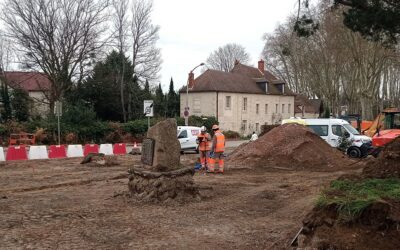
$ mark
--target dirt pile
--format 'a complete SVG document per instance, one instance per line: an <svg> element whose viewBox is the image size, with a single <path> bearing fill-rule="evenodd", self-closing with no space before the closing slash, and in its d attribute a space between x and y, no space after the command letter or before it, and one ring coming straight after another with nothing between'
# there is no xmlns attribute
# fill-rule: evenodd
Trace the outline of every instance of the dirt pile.
<svg viewBox="0 0 400 250"><path fill-rule="evenodd" d="M400 245L400 230L398 230L400 223L400 218L399 214L400 208L400 202L387 200L389 201L381 201L371 204L368 208L364 210L360 217L356 221L346 222L339 218L336 205L333 205L320 209L315 208L312 212L309 213L303 221L303 227L302 234L298 237L297 242L298 249L361 249L398 249Z"/></svg>
<svg viewBox="0 0 400 250"><path fill-rule="evenodd" d="M385 147L376 159L371 160L367 162L361 174L355 175L351 175L339 177L335 185L337 191L330 193L331 191L323 191L322 198L330 201L327 206L320 207L316 206L306 217L303 221L303 230L297 240L298 248L333 249L399 249L400 243L400 212L399 187L398 183L400 176L400 138L398 138ZM356 215L342 217L343 216L343 207L348 207L345 211L350 211L350 207L358 211ZM357 192L357 188L363 183L367 183L363 192ZM344 193L345 189L350 189L350 192Z"/></svg>
<svg viewBox="0 0 400 250"><path fill-rule="evenodd" d="M377 158L372 161L368 162L363 171L363 176L369 178L388 178L393 177L400 178L400 136L393 141L385 146L385 147L382 151Z"/></svg>
<svg viewBox="0 0 400 250"><path fill-rule="evenodd" d="M307 128L301 125L295 124L285 124L272 130L255 141L239 147L227 157L227 166L234 168L247 167L279 167L295 169L337 170L339 168L347 166L353 162L339 151L333 148L317 135Z"/></svg>

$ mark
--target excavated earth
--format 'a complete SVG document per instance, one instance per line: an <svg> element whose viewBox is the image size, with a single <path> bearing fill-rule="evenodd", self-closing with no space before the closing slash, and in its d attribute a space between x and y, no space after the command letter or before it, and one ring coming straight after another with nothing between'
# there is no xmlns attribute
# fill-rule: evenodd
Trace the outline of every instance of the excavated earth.
<svg viewBox="0 0 400 250"><path fill-rule="evenodd" d="M136 202L126 195L128 188L128 169L134 164L140 164L140 156L118 156L118 165L106 167L90 167L80 164L83 158L75 158L59 160L46 160L11 162L3 163L0 167L0 249L287 249L291 240L301 226L301 222L307 212L312 209L315 198L323 186L346 172L318 172L307 170L289 170L264 168L251 170L236 169L226 171L226 175L207 175L196 173L193 181L200 191L201 200L182 203L173 203L164 205ZM182 155L182 165L193 166L198 155L194 154ZM234 148L228 148L228 154Z"/></svg>
<svg viewBox="0 0 400 250"><path fill-rule="evenodd" d="M303 224L304 229L298 240L299 249L380 249L400 249L400 200L396 200L383 197L383 199L375 202L369 206L357 217L351 220L344 221L338 214L336 203L327 207L321 208L316 207L304 217ZM400 137L387 145L376 159L369 160L365 162L365 166L361 173L356 173L344 175L338 178L341 180L361 181L368 178L399 178L400 168ZM338 194L329 194L330 195L340 196L339 192Z"/></svg>
<svg viewBox="0 0 400 250"><path fill-rule="evenodd" d="M227 156L227 165L231 168L241 168L244 166L251 168L257 167L282 168L294 169L298 170L303 169L321 171L336 171L339 169L348 169L354 162L337 149L333 148L317 135L304 126L296 124L286 124L273 129L255 141L242 145Z"/></svg>

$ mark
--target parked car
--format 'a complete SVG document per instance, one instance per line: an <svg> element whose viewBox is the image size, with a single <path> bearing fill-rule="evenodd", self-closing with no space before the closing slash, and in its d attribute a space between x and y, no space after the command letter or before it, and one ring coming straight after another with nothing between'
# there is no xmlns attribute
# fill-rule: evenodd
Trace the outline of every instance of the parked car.
<svg viewBox="0 0 400 250"><path fill-rule="evenodd" d="M289 123L297 123L302 124L310 128L318 135L333 147L338 147L340 143L340 139L343 137L347 138L347 140L352 143L347 149L347 153L350 157L354 158L358 158L363 157L368 155L368 153L372 146L372 140L369 136L362 135L352 126L346 121L341 119L328 118L324 119L311 119L291 118L291 119L282 120L282 124Z"/></svg>
<svg viewBox="0 0 400 250"><path fill-rule="evenodd" d="M201 129L200 127L188 126L178 126L177 129L177 136L181 146L181 152L190 151L196 151L198 154L198 144L196 140L199 133L200 133Z"/></svg>

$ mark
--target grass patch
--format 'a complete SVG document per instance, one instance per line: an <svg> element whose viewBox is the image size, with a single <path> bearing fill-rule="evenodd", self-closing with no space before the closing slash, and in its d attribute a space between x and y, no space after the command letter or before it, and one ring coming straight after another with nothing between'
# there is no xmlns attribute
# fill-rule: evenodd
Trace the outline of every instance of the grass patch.
<svg viewBox="0 0 400 250"><path fill-rule="evenodd" d="M365 208L374 202L380 200L387 198L398 200L400 200L400 179L396 178L391 178L389 179L367 179L360 181L336 180L332 182L329 187L323 191L316 201L316 205L321 208L330 205L335 204L340 216L355 218L359 216Z"/></svg>

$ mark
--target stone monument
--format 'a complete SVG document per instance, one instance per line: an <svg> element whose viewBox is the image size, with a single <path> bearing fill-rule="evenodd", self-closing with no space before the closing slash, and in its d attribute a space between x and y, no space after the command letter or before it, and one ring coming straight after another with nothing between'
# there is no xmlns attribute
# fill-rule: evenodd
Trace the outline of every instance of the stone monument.
<svg viewBox="0 0 400 250"><path fill-rule="evenodd" d="M142 155L141 160L143 165L134 167L129 170L129 189L132 196L138 200L154 202L163 202L173 200L185 201L187 200L200 199L199 193L193 182L194 167L185 167L180 164L180 144L177 138L177 125L175 119L168 119L158 123L149 129L147 135L142 144Z"/></svg>

